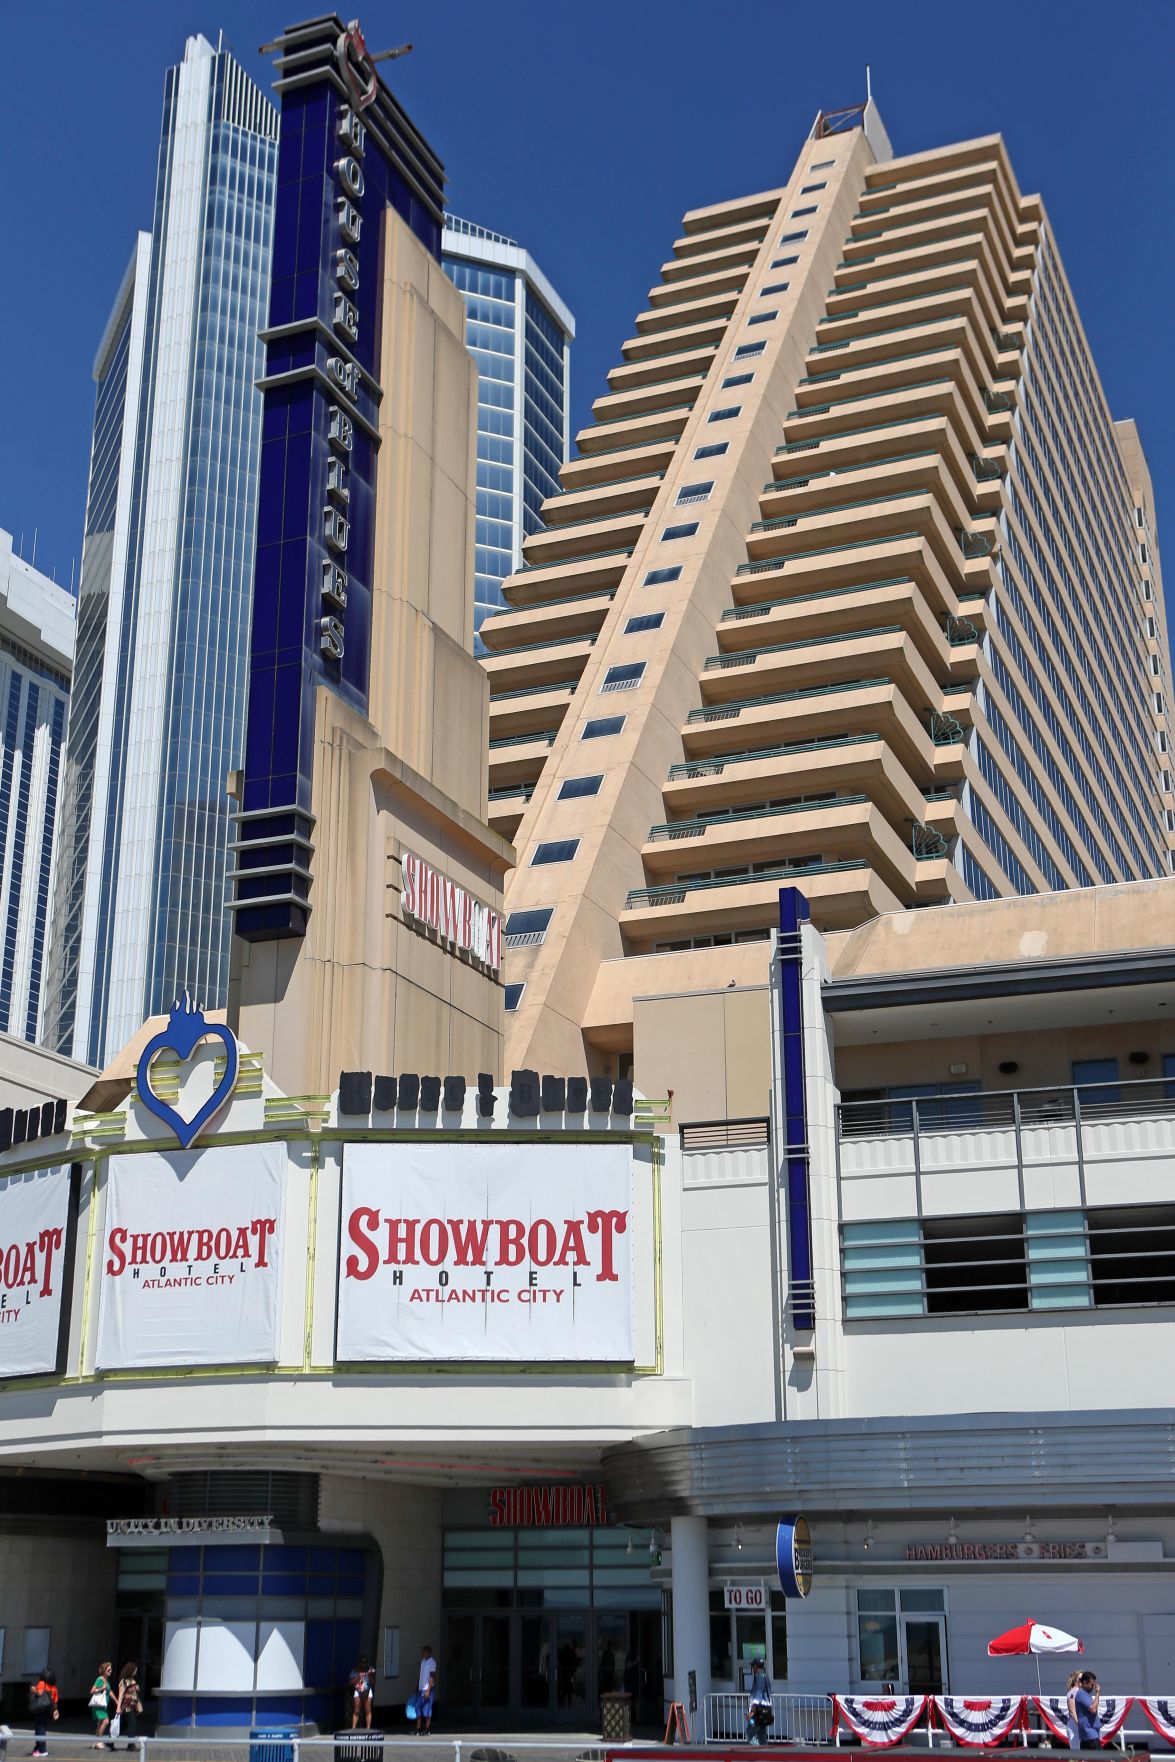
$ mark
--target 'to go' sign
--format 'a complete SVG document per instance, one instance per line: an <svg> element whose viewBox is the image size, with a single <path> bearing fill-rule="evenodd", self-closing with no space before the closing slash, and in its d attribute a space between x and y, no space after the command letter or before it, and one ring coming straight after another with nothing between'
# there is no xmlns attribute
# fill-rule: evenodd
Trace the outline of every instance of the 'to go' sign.
<svg viewBox="0 0 1175 1762"><path fill-rule="evenodd" d="M746 1611L765 1611L769 1605L769 1595L763 1584L727 1584L724 1589L724 1607L729 1610Z"/></svg>

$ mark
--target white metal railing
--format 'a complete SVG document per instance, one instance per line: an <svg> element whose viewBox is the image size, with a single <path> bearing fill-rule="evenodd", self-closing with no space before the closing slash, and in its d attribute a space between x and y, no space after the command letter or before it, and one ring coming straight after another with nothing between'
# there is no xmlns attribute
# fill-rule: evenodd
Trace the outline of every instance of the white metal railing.
<svg viewBox="0 0 1175 1762"><path fill-rule="evenodd" d="M772 1693L773 1721L764 1734L766 1742L828 1743L831 1731L833 1710L830 1698L823 1694ZM702 1736L706 1743L740 1743L745 1737L749 1715L750 1695L744 1692L717 1692L705 1696L702 1711Z"/></svg>
<svg viewBox="0 0 1175 1762"><path fill-rule="evenodd" d="M137 1752L138 1762L207 1762L211 1753L218 1762L355 1762L381 1762L386 1750L418 1762L502 1762L524 1756L528 1762L543 1762L543 1757L566 1758L573 1756L581 1762L603 1758L605 1750L619 1747L595 1736L520 1739L506 1733L466 1734L456 1738L418 1737L410 1730L394 1729L367 1732L360 1730L314 1737L288 1736L290 1728L260 1731L257 1736L220 1736L200 1728L183 1737L140 1737L114 1745L118 1753ZM49 1751L49 1762L58 1754L63 1762L88 1753L94 1741L91 1730L73 1732L51 1731L43 1742ZM6 1738L0 1725L0 1757L9 1745L12 1757L25 1757L33 1735L31 1723L23 1723Z"/></svg>

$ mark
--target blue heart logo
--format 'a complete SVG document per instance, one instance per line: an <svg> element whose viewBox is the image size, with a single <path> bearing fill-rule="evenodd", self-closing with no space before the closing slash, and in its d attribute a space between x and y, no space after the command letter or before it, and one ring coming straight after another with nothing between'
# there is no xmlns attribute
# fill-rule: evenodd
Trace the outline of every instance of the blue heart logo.
<svg viewBox="0 0 1175 1762"><path fill-rule="evenodd" d="M166 1028L154 1036L144 1048L137 1065L136 1090L142 1104L173 1131L185 1150L227 1102L235 1086L239 1068L239 1053L236 1038L224 1024L206 1022L201 1009L192 1007L187 994L172 1008ZM190 1059L199 1042L209 1038L222 1040L226 1050L225 1072L212 1095L188 1122L150 1087L151 1062L160 1051L171 1050L183 1063Z"/></svg>

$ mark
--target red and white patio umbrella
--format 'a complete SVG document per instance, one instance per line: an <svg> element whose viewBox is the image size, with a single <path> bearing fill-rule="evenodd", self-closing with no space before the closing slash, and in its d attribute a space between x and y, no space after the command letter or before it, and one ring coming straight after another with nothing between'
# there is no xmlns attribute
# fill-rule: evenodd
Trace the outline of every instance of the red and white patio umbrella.
<svg viewBox="0 0 1175 1762"><path fill-rule="evenodd" d="M1045 1655L1082 1653L1084 1649L1080 1639L1057 1628L1044 1625L1029 1619L1020 1626L1004 1633L988 1642L987 1653L992 1657L1021 1656L1035 1655L1037 1662L1038 1692L1040 1689L1040 1656Z"/></svg>

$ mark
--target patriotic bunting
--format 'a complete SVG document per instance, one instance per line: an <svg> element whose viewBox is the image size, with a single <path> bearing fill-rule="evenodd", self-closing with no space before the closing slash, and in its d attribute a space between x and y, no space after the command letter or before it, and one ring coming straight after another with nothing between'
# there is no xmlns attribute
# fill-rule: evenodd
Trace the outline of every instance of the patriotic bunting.
<svg viewBox="0 0 1175 1762"><path fill-rule="evenodd" d="M929 1698L925 1695L913 1695L890 1697L839 1695L833 1694L834 1714L831 1736L843 1722L856 1737L870 1747L893 1747L904 1739L927 1711Z"/></svg>
<svg viewBox="0 0 1175 1762"><path fill-rule="evenodd" d="M1026 1714L1026 1701L1024 1696L982 1697L966 1697L937 1695L933 1698L933 1707L942 1726L958 1744L971 1747L985 1747L998 1745L1008 1739L1010 1734L1023 1728Z"/></svg>
<svg viewBox="0 0 1175 1762"><path fill-rule="evenodd" d="M1175 1697L1140 1697L1136 1697L1137 1703L1156 1732L1169 1743L1175 1745Z"/></svg>
<svg viewBox="0 0 1175 1762"><path fill-rule="evenodd" d="M1108 1696L1103 1694L1099 1706L1100 1731L1103 1745L1111 1741L1124 1723L1134 1698L1129 1696ZM1035 1697L1031 1698L1041 1717L1052 1733L1064 1743L1068 1744L1068 1711L1066 1698L1062 1696ZM1155 1701L1153 1705L1166 1707L1175 1713L1175 1701ZM1151 1718L1146 1701L1142 1701L1144 1710ZM1156 1724L1156 1730L1162 1731L1162 1727Z"/></svg>

